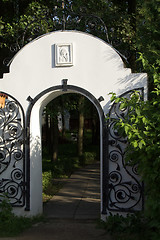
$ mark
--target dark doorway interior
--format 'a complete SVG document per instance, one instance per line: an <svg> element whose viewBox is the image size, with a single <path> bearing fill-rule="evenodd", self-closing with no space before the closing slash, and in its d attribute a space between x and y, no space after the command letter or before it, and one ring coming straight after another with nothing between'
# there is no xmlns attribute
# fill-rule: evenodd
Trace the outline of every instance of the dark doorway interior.
<svg viewBox="0 0 160 240"><path fill-rule="evenodd" d="M94 105L86 98L81 94L64 94L51 101L44 109L43 115L42 128L43 163L42 165L43 169L43 202L50 200L47 206L53 203L53 198L58 200L58 191L60 195L62 187L67 186L69 190L62 190L66 192L66 198L71 197L69 201L74 201L73 206L77 203L77 207L84 204L86 208L87 201L85 200L89 198L90 206L94 206L95 211L99 208L100 202L100 165L99 161L100 157L100 126L98 113ZM83 199L79 199L80 196L85 199L81 205ZM61 200L61 202L65 201L65 197ZM75 209L71 216L75 215ZM54 201L54 210L56 205ZM96 208L96 202L99 203ZM71 183L72 179L75 184ZM75 189L79 189L78 193ZM86 212L82 208L82 212ZM69 183L70 181L70 185L65 185ZM96 201L93 196L98 200ZM63 207L66 205L64 202ZM99 214L99 210L98 210L97 214ZM50 214L51 210L49 210Z"/></svg>

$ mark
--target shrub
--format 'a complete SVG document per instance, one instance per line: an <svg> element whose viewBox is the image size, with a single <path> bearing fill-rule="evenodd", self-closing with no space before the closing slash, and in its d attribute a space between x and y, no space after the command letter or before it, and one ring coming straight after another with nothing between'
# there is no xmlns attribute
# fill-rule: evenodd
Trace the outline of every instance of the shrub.
<svg viewBox="0 0 160 240"><path fill-rule="evenodd" d="M137 240L141 240L142 238L145 240L150 240L152 239L152 235L150 234L150 230L148 227L148 223L144 217L144 215L140 213L136 213L138 214L131 214L124 217L118 214L114 215L111 215L107 217L106 222L101 222L100 225L102 227L109 233L112 235L113 239L120 240L132 240L136 239Z"/></svg>
<svg viewBox="0 0 160 240"><path fill-rule="evenodd" d="M49 172L44 172L42 175L43 180L42 178L43 195L43 202L45 202L51 199L60 189L61 187L62 189L63 183L58 181L57 181L53 179L53 176L51 171L47 171Z"/></svg>
<svg viewBox="0 0 160 240"><path fill-rule="evenodd" d="M112 98L116 103L120 103L121 108L128 109L127 116L117 121L115 125L118 131L127 136L128 140L128 144L126 158L126 162L130 161L130 164L138 164L138 171L142 178L145 184L145 216L148 220L150 230L154 233L152 240L155 239L156 240L160 239L160 200L159 202L160 196L159 186L160 180L160 119L160 78L155 72L155 82L157 86L152 93L152 100L144 102L139 98L139 94L135 91L130 97L130 99L126 98L118 98L113 94Z"/></svg>
<svg viewBox="0 0 160 240"><path fill-rule="evenodd" d="M12 208L6 196L4 198L0 204L0 237L10 237L18 235L20 233L27 228L31 227L34 222L41 221L42 219L42 217L31 218L21 217L15 216L13 212L12 213Z"/></svg>

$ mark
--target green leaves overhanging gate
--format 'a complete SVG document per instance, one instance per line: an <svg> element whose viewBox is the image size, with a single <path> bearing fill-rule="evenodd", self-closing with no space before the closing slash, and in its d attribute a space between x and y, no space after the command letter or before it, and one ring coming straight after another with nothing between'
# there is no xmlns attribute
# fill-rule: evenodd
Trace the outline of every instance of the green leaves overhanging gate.
<svg viewBox="0 0 160 240"><path fill-rule="evenodd" d="M5 102L5 107L0 109L0 202L3 200L4 196L7 196L12 206L17 207L21 207L25 205L25 164L25 122L24 113L22 108L20 104L16 99L5 93L8 96Z"/></svg>
<svg viewBox="0 0 160 240"><path fill-rule="evenodd" d="M108 174L107 201L107 208L109 211L124 212L130 212L141 211L143 208L144 197L143 194L143 184L139 175L137 171L137 165L131 165L125 163L125 158L127 143L127 139L120 135L114 126L116 122L116 120L120 119L124 119L125 116L127 116L128 110L127 108L120 108L121 102L117 103L113 103L109 112L108 129L108 171L107 176ZM134 91L134 90L127 92L120 96L124 98L130 98ZM143 89L135 89L139 94L139 95L143 100Z"/></svg>

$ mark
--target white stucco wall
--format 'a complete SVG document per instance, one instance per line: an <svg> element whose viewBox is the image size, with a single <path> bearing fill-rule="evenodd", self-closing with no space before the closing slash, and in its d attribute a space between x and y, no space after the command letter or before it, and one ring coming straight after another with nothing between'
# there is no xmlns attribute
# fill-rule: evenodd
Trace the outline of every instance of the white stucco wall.
<svg viewBox="0 0 160 240"><path fill-rule="evenodd" d="M124 68L122 60L112 47L111 47L103 41L97 38L85 33L69 31L61 31L50 33L41 37L28 44L17 53L10 66L10 74L4 74L3 80L0 80L1 91L6 90L6 89L21 102L26 110L28 103L26 99L29 95L33 98L45 89L56 85L60 85L62 79L68 79L68 84L81 87L89 91L97 98L102 95L105 99L101 106L105 106L110 97L107 94L112 91L121 94L124 90L124 92L130 88L145 86L146 78L146 74L131 74L131 70ZM54 44L58 43L73 43L73 66L67 67L54 67Z"/></svg>
<svg viewBox="0 0 160 240"><path fill-rule="evenodd" d="M145 97L147 92L147 78L146 74L132 74L130 69L125 68L122 59L113 48L100 39L85 33L74 31L60 31L56 32L53 32L40 37L28 44L17 53L10 66L10 72L4 75L3 79L0 79L0 90L9 94L16 98L21 104L26 114L29 103L26 99L29 95L34 99L37 95L46 89L54 86L61 85L62 79L68 79L68 84L71 85L80 87L88 91L97 99L101 96L105 99L100 103L103 109L105 114L109 111L110 99L109 93L114 92L119 95L129 90L136 88L144 87L145 93ZM41 138L40 127L41 111L48 102L63 92L59 91L47 94L40 98L33 108L31 116L31 212L25 212L24 209L15 209L15 213L23 215L35 215L42 212L42 203L41 198L42 194L41 181L41 169L42 165L41 160ZM56 67L54 58L55 56L55 44L71 44L73 45L73 66L64 66Z"/></svg>

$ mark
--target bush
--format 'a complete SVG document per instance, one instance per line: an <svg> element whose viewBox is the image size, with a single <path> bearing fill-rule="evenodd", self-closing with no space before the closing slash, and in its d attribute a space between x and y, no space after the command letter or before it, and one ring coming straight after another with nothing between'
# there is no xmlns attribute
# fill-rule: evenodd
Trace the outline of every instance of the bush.
<svg viewBox="0 0 160 240"><path fill-rule="evenodd" d="M27 228L31 227L33 223L37 222L42 220L42 217L38 217L32 218L21 217L15 216L13 212L12 213L12 208L6 196L4 198L0 204L0 237L9 237L16 236Z"/></svg>
<svg viewBox="0 0 160 240"><path fill-rule="evenodd" d="M42 179L43 195L43 202L45 202L51 199L60 189L60 187L61 189L63 185L64 184L58 181L55 181L53 178L52 172L50 171L47 172L44 172L42 175Z"/></svg>
<svg viewBox="0 0 160 240"><path fill-rule="evenodd" d="M97 159L97 153L95 152L85 152L84 155L85 160L85 164L90 164L94 163Z"/></svg>
<svg viewBox="0 0 160 240"><path fill-rule="evenodd" d="M160 177L159 171L160 173L160 77L157 72L157 67L155 70L153 65L153 69L152 69L156 87L151 93L152 99L145 102L141 100L137 91L133 92L130 97L130 99L126 98L118 98L113 94L112 98L116 103L120 103L120 108L129 110L127 116L116 121L115 125L118 131L126 136L128 140L128 144L126 158L125 160L131 164L138 164L138 171L143 180L145 184L145 210L144 212L145 216L148 220L148 226L153 234L152 239L156 240L160 239L160 193L159 189Z"/></svg>
<svg viewBox="0 0 160 240"><path fill-rule="evenodd" d="M52 179L53 179L51 171L47 171L49 172L44 172L42 175L42 183L43 191L44 193L48 193L48 192L52 186Z"/></svg>
<svg viewBox="0 0 160 240"><path fill-rule="evenodd" d="M100 225L109 233L113 236L113 239L120 240L132 240L136 239L137 240L141 240L142 238L145 240L152 240L152 236L148 227L148 223L144 217L143 214L139 213L135 214L131 214L124 217L118 214L114 215L111 215L107 217L106 222L101 222Z"/></svg>

